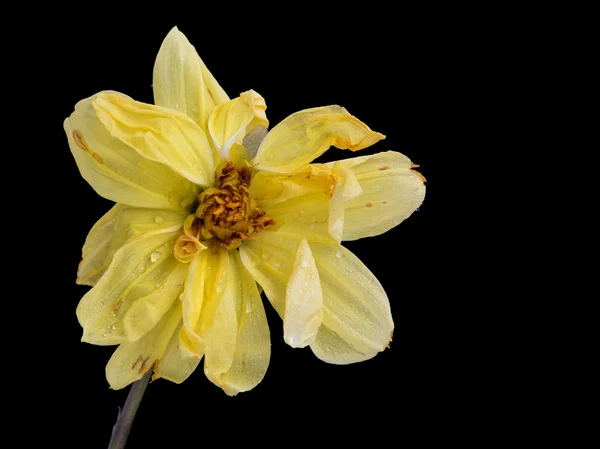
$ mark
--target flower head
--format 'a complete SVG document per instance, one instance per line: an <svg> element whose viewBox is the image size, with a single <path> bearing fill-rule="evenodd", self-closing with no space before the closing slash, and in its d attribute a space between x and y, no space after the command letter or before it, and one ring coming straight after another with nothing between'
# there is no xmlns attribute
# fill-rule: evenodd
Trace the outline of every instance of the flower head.
<svg viewBox="0 0 600 449"><path fill-rule="evenodd" d="M77 283L93 286L76 309L83 332L82 341L100 345L120 345L105 368L111 388L121 389L154 367L154 376L180 383L188 377L203 358L206 377L230 395L253 388L263 379L270 359L270 337L259 286L283 320L284 340L293 347L309 346L318 358L330 363L345 364L367 360L388 346L394 328L387 296L374 275L340 242L381 234L402 222L422 203L425 192L424 180L409 159L398 152L386 152L324 164L311 163L331 146L357 151L385 138L337 105L297 111L269 131L264 98L252 90L230 100L183 34L174 28L163 41L155 63L153 85L156 105L142 104L120 93L105 91L79 102L64 125L71 150L81 174L99 194L117 204L93 226L85 242Z"/></svg>

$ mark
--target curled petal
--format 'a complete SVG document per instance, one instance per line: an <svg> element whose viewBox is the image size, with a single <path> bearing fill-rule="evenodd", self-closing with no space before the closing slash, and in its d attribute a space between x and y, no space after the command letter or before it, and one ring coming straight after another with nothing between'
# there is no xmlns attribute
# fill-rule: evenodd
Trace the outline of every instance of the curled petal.
<svg viewBox="0 0 600 449"><path fill-rule="evenodd" d="M183 263L188 263L192 261L200 251L206 250L206 246L197 239L196 237L183 234L178 237L175 243L174 250L174 255L177 260Z"/></svg>
<svg viewBox="0 0 600 449"><path fill-rule="evenodd" d="M249 132L255 127L260 126L264 128L268 127L268 121L265 114L266 106L264 99L256 92L252 90L242 93L239 97L222 104L215 107L208 121L208 127L212 138L222 158L228 158L232 143L242 144L245 136Z"/></svg>
<svg viewBox="0 0 600 449"><path fill-rule="evenodd" d="M381 134L374 132L366 125L339 106L327 106L300 111L289 116L271 130L263 141L254 160L254 165L261 170L283 173L290 173L309 163L322 154L332 145L342 149L349 149L353 152L367 147L386 137Z"/></svg>
<svg viewBox="0 0 600 449"><path fill-rule="evenodd" d="M205 187L213 185L215 169L212 150L203 130L187 116L174 110L138 102L117 95L102 93L91 101L99 119L114 138L129 146L146 158L164 164L195 184Z"/></svg>

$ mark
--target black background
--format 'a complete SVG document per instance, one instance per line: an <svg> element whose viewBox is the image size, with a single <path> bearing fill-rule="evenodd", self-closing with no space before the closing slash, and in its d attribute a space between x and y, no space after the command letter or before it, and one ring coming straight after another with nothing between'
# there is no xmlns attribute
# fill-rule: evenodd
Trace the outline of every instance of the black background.
<svg viewBox="0 0 600 449"><path fill-rule="evenodd" d="M253 390L230 398L205 378L201 366L184 384L176 385L161 379L149 386L137 416L127 448L177 447L181 444L205 445L246 443L271 445L304 440L310 443L326 438L339 441L372 435L371 443L399 437L399 432L423 429L425 439L438 432L427 427L443 413L450 416L460 394L456 389L458 354L449 313L450 298L445 295L445 278L439 267L447 256L439 245L441 172L458 168L440 165L438 155L449 150L460 92L455 81L463 75L460 41L462 30L452 22L453 13L431 7L387 9L343 9L350 17L317 10L300 19L295 12L280 10L266 17L266 7L248 7L242 11L204 15L185 11L174 19L161 18L158 11L151 20L109 12L76 13L74 19L63 18L39 37L38 56L49 62L44 69L46 144L52 150L45 169L53 200L42 205L54 246L52 262L45 269L50 279L44 288L52 304L44 303L41 313L53 324L42 353L47 400L38 406L48 410L40 420L50 423L47 440L64 442L66 447L105 448L119 407L124 403L128 390L111 391L103 371L114 348L80 343L81 331L74 312L78 302L89 288L74 284L86 232L111 206L80 177L61 125L78 101L104 89L118 90L140 101L152 103L152 67L162 40L175 24L187 37L230 97L252 88L266 99L271 127L296 110L337 103L388 138L359 153L364 155L390 150L402 152L417 163L428 182L425 201L419 210L399 226L381 236L345 243L375 274L388 294L396 329L390 349L363 363L337 367L318 360L309 349L292 349L283 342L281 320L265 299L272 344L271 362L264 380ZM319 162L354 156L352 152L332 149Z"/></svg>

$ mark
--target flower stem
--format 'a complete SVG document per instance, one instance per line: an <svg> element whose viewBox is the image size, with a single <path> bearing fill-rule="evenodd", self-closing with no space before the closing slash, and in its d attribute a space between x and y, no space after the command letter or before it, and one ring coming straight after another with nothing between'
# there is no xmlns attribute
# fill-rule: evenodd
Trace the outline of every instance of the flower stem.
<svg viewBox="0 0 600 449"><path fill-rule="evenodd" d="M122 411L118 415L117 421L113 427L111 439L109 443L108 449L124 449L133 421L149 381L152 375L153 369L150 369L142 378L132 384L129 393Z"/></svg>

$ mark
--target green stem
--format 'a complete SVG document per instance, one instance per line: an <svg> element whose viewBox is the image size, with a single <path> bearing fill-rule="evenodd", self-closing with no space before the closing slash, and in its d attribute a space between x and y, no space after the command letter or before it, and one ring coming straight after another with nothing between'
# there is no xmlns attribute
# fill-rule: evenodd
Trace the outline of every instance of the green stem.
<svg viewBox="0 0 600 449"><path fill-rule="evenodd" d="M151 368L142 378L132 384L131 388L122 411L120 412L112 431L112 435L109 444L108 449L124 449L134 418L152 374L153 370Z"/></svg>

